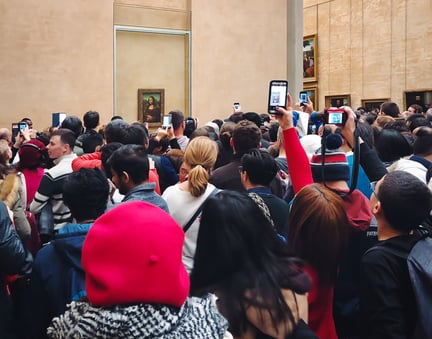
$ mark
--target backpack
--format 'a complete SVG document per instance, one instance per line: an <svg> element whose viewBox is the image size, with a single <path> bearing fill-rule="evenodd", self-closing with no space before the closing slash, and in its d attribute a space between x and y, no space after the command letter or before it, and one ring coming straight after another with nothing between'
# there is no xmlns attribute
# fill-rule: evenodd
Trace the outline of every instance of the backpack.
<svg viewBox="0 0 432 339"><path fill-rule="evenodd" d="M416 301L418 316L418 322L414 331L414 338L432 338L432 324L429 312L432 308L432 225L432 221L429 217L425 222L418 226L415 231L415 235L418 239L407 256L402 254L395 250L388 248L383 249L397 256L406 258L409 275ZM373 248L366 252L373 250Z"/></svg>
<svg viewBox="0 0 432 339"><path fill-rule="evenodd" d="M421 237L419 241L414 245L407 258L407 262L410 278L416 299L418 314L418 322L415 334L415 337L422 338L432 338L432 325L431 318L429 313L432 308L432 228L422 225L418 231Z"/></svg>

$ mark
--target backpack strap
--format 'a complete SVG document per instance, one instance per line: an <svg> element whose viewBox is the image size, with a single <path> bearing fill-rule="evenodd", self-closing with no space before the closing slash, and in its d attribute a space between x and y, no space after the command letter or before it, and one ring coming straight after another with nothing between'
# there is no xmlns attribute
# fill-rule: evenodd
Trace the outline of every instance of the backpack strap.
<svg viewBox="0 0 432 339"><path fill-rule="evenodd" d="M270 214L269 208L268 207L264 200L257 194L253 192L249 192L251 193L248 193L249 197L256 203L261 210L265 217L271 224L274 229L275 229L275 226Z"/></svg>
<svg viewBox="0 0 432 339"><path fill-rule="evenodd" d="M184 225L183 230L185 234L201 212L202 211L204 202L210 197L216 194L219 190L215 187L213 190L207 197L202 204L201 204L193 215L188 222Z"/></svg>

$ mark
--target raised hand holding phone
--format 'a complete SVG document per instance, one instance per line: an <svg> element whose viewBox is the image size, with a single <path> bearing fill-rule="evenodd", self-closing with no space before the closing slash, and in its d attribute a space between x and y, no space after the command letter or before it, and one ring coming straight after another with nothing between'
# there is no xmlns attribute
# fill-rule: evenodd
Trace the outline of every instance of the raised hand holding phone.
<svg viewBox="0 0 432 339"><path fill-rule="evenodd" d="M283 131L284 130L289 129L294 127L293 116L293 112L292 108L293 102L291 95L288 92L286 103L287 101L286 107L277 107L276 110L278 114L275 114L275 117L279 124Z"/></svg>

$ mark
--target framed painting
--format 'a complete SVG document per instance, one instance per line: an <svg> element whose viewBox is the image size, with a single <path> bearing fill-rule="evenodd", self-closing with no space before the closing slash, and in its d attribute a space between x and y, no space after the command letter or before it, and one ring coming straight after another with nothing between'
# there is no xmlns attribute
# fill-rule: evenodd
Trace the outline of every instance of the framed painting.
<svg viewBox="0 0 432 339"><path fill-rule="evenodd" d="M377 111L377 113L378 113L382 104L382 103L390 101L390 99L386 98L382 98L384 99L362 99L361 102L361 106L364 107L365 111L368 112Z"/></svg>
<svg viewBox="0 0 432 339"><path fill-rule="evenodd" d="M318 111L318 89L315 85L314 87L308 87L304 88L304 91L306 91L307 95L311 100L313 104L314 111Z"/></svg>
<svg viewBox="0 0 432 339"><path fill-rule="evenodd" d="M349 94L348 95L344 95L326 96L325 99L325 106L328 107L334 107L347 106L351 106L351 98Z"/></svg>
<svg viewBox="0 0 432 339"><path fill-rule="evenodd" d="M158 126L162 124L162 117L164 113L164 89L138 89L138 121L143 122L147 122L151 126Z"/></svg>
<svg viewBox="0 0 432 339"><path fill-rule="evenodd" d="M317 81L317 35L310 35L303 38L303 74L304 82L308 82Z"/></svg>

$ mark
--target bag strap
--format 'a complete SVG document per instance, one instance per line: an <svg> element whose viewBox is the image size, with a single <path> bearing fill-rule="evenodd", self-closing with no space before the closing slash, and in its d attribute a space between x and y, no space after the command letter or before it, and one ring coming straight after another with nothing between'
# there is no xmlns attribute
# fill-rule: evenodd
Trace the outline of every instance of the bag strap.
<svg viewBox="0 0 432 339"><path fill-rule="evenodd" d="M249 197L256 203L261 210L265 217L270 223L275 230L276 228L273 221L268 207L264 200L257 194L253 192L249 192L251 193L248 193Z"/></svg>
<svg viewBox="0 0 432 339"><path fill-rule="evenodd" d="M201 204L193 215L188 222L184 225L183 230L185 234L201 212L202 211L204 202L210 197L214 195L218 192L218 189L215 187L212 191L207 197L202 204Z"/></svg>

